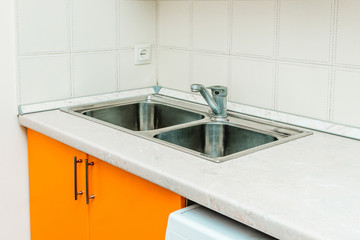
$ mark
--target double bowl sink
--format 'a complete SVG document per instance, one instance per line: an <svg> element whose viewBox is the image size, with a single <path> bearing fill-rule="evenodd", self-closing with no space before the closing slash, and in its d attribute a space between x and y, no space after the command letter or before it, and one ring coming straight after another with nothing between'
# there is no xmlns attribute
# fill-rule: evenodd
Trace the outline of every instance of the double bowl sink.
<svg viewBox="0 0 360 240"><path fill-rule="evenodd" d="M209 108L206 106L159 95L147 95L137 97L102 103L93 104L61 109L63 111L131 134L157 142L184 152L192 154L214 162L223 162L232 159L311 134L310 132L265 120L260 119L233 112L228 111L228 120L222 121L213 121L209 113Z"/></svg>

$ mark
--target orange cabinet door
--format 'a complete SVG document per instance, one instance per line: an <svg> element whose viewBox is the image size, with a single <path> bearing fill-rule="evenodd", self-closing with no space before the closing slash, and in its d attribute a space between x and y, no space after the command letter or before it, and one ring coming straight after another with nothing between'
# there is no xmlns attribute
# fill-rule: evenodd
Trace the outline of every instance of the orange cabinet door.
<svg viewBox="0 0 360 240"><path fill-rule="evenodd" d="M85 194L78 195L78 200L75 200L74 161L74 157L84 160L87 155L79 151L39 133L29 129L28 134L29 177L30 191L30 213L31 235L31 240L85 240L89 239L88 218L88 207L85 202ZM77 175L78 191L85 191L85 173L84 175L85 165L83 161L77 164Z"/></svg>
<svg viewBox="0 0 360 240"><path fill-rule="evenodd" d="M141 178L93 157L89 156L89 161L95 164L89 167L89 194L96 196L89 201L90 236L90 240L117 240L121 239L142 240L161 240L165 238L168 215L172 212L185 206L185 200L179 195Z"/></svg>

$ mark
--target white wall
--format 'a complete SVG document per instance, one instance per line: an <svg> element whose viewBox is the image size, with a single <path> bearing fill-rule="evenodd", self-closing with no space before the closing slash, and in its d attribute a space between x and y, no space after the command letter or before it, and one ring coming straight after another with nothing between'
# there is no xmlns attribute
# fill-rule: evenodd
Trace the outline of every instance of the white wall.
<svg viewBox="0 0 360 240"><path fill-rule="evenodd" d="M23 240L30 239L29 224L29 208L28 185L27 154L25 130L18 125L17 118L16 69L15 33L14 0L0 0L0 28L1 32L0 39L0 132L0 151L1 155L0 162L0 239L5 240Z"/></svg>
<svg viewBox="0 0 360 240"><path fill-rule="evenodd" d="M201 83L205 85L221 84L229 87L231 101L295 114L318 119L360 127L360 111L357 110L360 102L360 40L359 14L360 1L355 0L185 0L158 0L158 53L159 57L158 76L159 85L190 92L190 83Z"/></svg>
<svg viewBox="0 0 360 240"><path fill-rule="evenodd" d="M134 66L134 44L151 44L154 48L156 44L156 0L55 0L51 1L45 0L17 0L19 47L20 104L24 104L98 94L115 91L156 85L156 55L154 51L152 64Z"/></svg>

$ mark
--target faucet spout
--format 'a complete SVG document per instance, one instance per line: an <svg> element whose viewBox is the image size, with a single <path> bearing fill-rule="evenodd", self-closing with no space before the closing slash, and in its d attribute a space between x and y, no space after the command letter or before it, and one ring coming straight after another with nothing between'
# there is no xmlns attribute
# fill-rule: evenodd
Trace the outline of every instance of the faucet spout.
<svg viewBox="0 0 360 240"><path fill-rule="evenodd" d="M221 112L219 108L215 102L210 94L203 85L199 84L192 84L191 87L192 92L200 92L200 93L208 104L209 104L210 107L215 114L219 115Z"/></svg>
<svg viewBox="0 0 360 240"><path fill-rule="evenodd" d="M208 92L204 86L200 84L192 84L191 87L191 91L194 92L200 92L200 93L203 97L210 107L214 115L214 117L221 118L226 118L227 116L226 100L227 92L227 88L223 86L215 86L209 87L212 91L212 95Z"/></svg>

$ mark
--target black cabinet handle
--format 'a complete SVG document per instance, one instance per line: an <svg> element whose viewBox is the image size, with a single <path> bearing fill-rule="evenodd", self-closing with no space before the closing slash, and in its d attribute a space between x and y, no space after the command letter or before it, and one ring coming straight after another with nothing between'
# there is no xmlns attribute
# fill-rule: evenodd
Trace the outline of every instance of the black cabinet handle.
<svg viewBox="0 0 360 240"><path fill-rule="evenodd" d="M89 204L89 199L91 199L95 198L95 195L93 195L89 196L89 191L88 174L88 166L93 166L94 164L94 162L88 162L88 159L85 159L85 173L86 189L86 204Z"/></svg>
<svg viewBox="0 0 360 240"><path fill-rule="evenodd" d="M79 199L78 198L78 195L82 195L83 193L82 191L78 192L77 189L77 164L82 162L82 161L80 158L79 161L75 155L74 160L74 192L75 200Z"/></svg>

